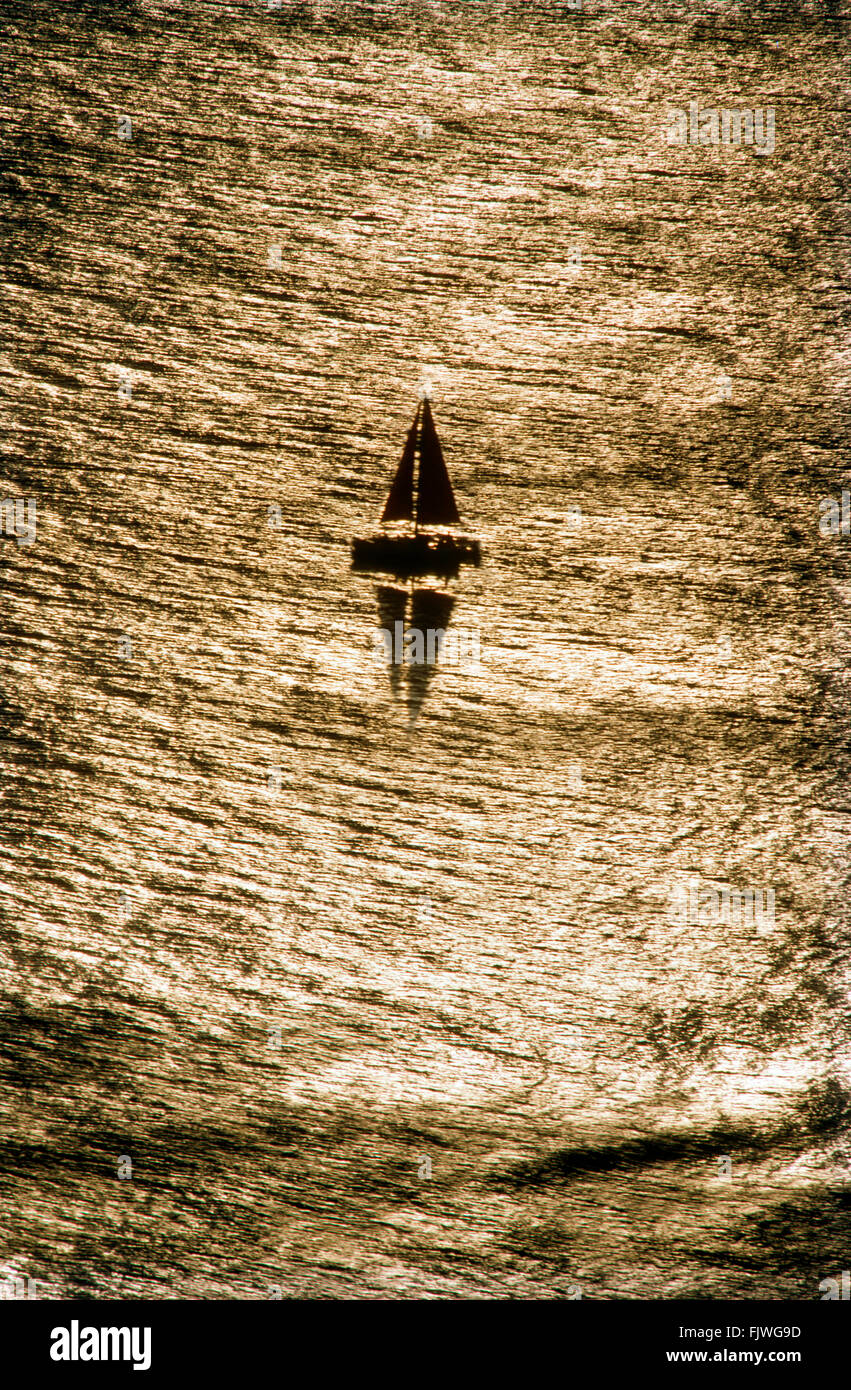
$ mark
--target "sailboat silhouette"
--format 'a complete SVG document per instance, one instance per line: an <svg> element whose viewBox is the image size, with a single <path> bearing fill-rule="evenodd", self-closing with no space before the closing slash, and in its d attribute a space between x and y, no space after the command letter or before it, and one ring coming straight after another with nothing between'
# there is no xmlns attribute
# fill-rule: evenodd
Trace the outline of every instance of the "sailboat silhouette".
<svg viewBox="0 0 851 1390"><path fill-rule="evenodd" d="M352 546L353 568L370 569L402 575L455 573L462 563L480 564L481 554L479 541L448 529L460 525L460 516L427 396L417 409L381 518L382 525L402 523L405 529L396 533L383 532L370 538L355 539Z"/></svg>

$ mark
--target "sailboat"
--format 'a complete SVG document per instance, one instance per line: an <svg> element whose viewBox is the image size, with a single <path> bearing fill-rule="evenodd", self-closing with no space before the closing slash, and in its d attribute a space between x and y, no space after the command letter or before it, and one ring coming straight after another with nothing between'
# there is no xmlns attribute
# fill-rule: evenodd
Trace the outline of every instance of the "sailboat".
<svg viewBox="0 0 851 1390"><path fill-rule="evenodd" d="M429 400L427 395L419 406L405 443L401 459L381 517L381 525L401 524L403 529L352 541L353 568L376 570L402 575L455 573L461 564L480 564L481 554L479 541L449 529L461 525L451 483L434 423Z"/></svg>

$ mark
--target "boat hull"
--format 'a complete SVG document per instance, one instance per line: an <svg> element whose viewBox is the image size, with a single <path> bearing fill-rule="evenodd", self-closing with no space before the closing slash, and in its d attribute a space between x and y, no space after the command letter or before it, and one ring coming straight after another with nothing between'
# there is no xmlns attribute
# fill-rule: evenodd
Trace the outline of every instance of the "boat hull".
<svg viewBox="0 0 851 1390"><path fill-rule="evenodd" d="M399 575L440 574L454 573L464 564L480 565L481 549L478 541L470 537L421 533L413 536L392 536L382 535L354 540L352 547L352 565L354 569L371 570Z"/></svg>

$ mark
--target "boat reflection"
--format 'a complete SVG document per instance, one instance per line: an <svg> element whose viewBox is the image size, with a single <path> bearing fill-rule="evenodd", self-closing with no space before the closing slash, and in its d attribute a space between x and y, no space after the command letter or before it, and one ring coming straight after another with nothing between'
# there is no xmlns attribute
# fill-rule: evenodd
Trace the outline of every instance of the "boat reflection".
<svg viewBox="0 0 851 1390"><path fill-rule="evenodd" d="M376 634L376 648L379 658L385 661L394 698L400 695L404 683L407 688L407 702L410 721L414 722L422 706L431 682L442 659L456 660L462 649L461 644L450 636L449 629L456 598L445 590L422 587L403 589L388 584L376 587L376 594L380 624L380 637ZM475 659L479 655L476 642Z"/></svg>

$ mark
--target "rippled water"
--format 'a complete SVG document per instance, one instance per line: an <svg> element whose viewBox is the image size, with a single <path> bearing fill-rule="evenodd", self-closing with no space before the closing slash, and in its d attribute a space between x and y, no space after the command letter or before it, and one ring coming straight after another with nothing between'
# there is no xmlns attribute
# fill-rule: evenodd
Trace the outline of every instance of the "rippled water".
<svg viewBox="0 0 851 1390"><path fill-rule="evenodd" d="M819 499L847 487L847 27L838 4L538 4L79 4L72 13L36 1L5 7L4 215L3 490L37 502L36 542L3 541L0 1275L29 1274L42 1296L283 1297L819 1297L818 1282L848 1265L848 1096L848 545L818 533ZM387 671L372 659L373 632L406 601L400 585L349 571L349 539L372 528L426 380L464 522L483 541L484 565L414 600L480 637L479 665ZM665 116L697 99L702 107L775 108L776 150L667 145ZM775 921L677 923L670 893L688 883L775 891Z"/></svg>

